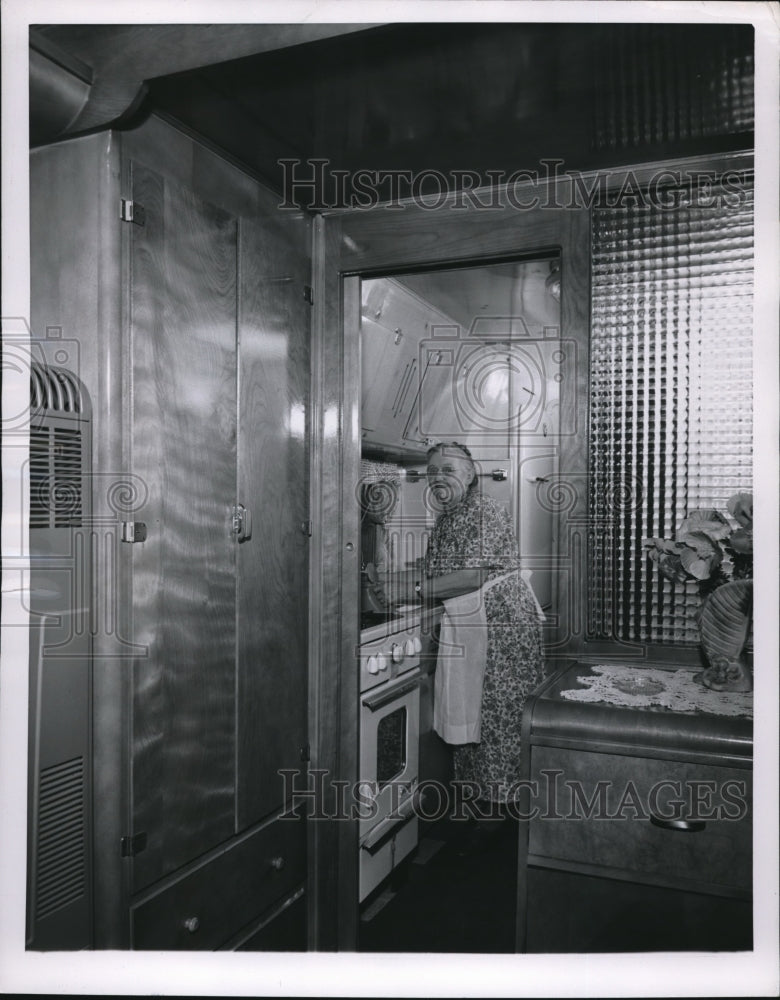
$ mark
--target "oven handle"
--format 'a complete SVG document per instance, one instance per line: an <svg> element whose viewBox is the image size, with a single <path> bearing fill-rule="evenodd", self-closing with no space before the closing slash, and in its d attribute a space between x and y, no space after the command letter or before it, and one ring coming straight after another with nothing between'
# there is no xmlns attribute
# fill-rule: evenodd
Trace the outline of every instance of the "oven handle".
<svg viewBox="0 0 780 1000"><path fill-rule="evenodd" d="M397 833L399 829L407 823L415 814L416 789L399 808L392 823L383 822L376 826L360 845L361 849L366 851L373 856L382 847L386 844L389 839Z"/></svg>
<svg viewBox="0 0 780 1000"><path fill-rule="evenodd" d="M363 698L361 703L372 712L376 711L397 699L412 691L419 686L422 674L418 670L413 676L404 683L399 686L394 685L388 690L386 689L376 695Z"/></svg>

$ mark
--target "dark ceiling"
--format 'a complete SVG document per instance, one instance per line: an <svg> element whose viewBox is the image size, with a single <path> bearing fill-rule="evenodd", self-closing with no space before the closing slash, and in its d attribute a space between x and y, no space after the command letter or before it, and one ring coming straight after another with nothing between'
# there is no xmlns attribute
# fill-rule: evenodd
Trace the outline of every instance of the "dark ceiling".
<svg viewBox="0 0 780 1000"><path fill-rule="evenodd" d="M753 148L753 28L745 25L426 23L372 26L296 44L292 34L278 47L224 61L225 45L194 68L149 77L133 110L137 118L156 111L202 136L281 191L285 180L279 159L327 159L329 171L473 171L483 180L520 169L538 169L541 159L563 159L563 169L593 169L702 153ZM43 29L64 49L69 43L67 27ZM149 26L145 44L154 45L156 26Z"/></svg>

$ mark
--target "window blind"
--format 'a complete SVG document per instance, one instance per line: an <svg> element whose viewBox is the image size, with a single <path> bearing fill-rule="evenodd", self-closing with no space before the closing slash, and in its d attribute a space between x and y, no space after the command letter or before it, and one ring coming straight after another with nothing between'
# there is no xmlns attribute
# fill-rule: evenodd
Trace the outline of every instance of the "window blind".
<svg viewBox="0 0 780 1000"><path fill-rule="evenodd" d="M642 543L648 537L673 538L678 524L695 508L715 508L725 514L729 496L752 488L752 283L753 211L752 178L744 175L737 191L716 184L705 195L670 189L667 209L657 203L595 209L592 228L593 276L590 374L588 637L659 643L698 643L695 614L701 602L696 583L671 583L647 558Z"/></svg>

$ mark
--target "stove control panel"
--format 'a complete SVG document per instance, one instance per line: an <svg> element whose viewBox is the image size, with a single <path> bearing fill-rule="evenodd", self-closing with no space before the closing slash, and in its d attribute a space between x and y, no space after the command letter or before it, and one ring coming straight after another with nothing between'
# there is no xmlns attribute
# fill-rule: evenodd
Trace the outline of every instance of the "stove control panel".
<svg viewBox="0 0 780 1000"><path fill-rule="evenodd" d="M405 629L390 635L386 635L361 644L360 649L360 688L361 692L401 675L419 665L422 646L419 622L414 622Z"/></svg>

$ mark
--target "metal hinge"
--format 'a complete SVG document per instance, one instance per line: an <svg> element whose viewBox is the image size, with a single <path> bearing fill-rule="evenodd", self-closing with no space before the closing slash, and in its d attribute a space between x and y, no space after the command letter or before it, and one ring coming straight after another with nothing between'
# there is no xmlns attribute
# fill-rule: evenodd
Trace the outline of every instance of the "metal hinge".
<svg viewBox="0 0 780 1000"><path fill-rule="evenodd" d="M309 763L311 758L310 753L310 744L308 743L300 748L300 761Z"/></svg>
<svg viewBox="0 0 780 1000"><path fill-rule="evenodd" d="M133 857L145 850L147 843L147 835L145 831L131 836L125 836L121 838L120 845L121 857Z"/></svg>
<svg viewBox="0 0 780 1000"><path fill-rule="evenodd" d="M303 288L303 297L309 304L313 305L314 301L313 289L312 286L304 285Z"/></svg>
<svg viewBox="0 0 780 1000"><path fill-rule="evenodd" d="M122 530L121 541L131 543L144 542L147 538L147 527L145 522L138 522L126 521L122 523Z"/></svg>
<svg viewBox="0 0 780 1000"><path fill-rule="evenodd" d="M145 226L145 209L140 203L130 200L122 199L120 209L120 219L126 222L130 222L140 226Z"/></svg>
<svg viewBox="0 0 780 1000"><path fill-rule="evenodd" d="M301 522L301 530L304 535L311 537L313 528L311 519L306 521Z"/></svg>

